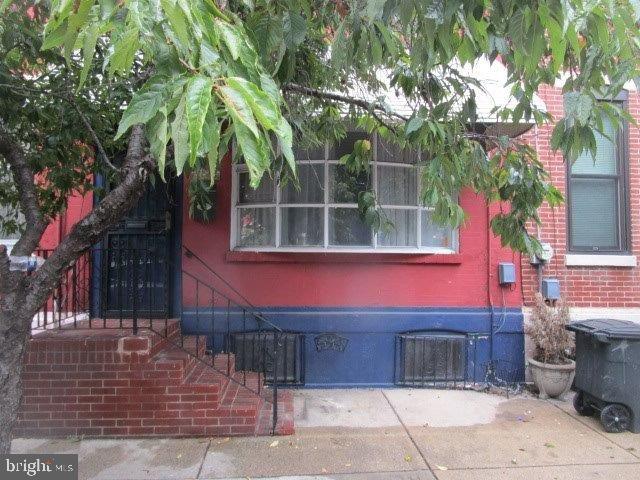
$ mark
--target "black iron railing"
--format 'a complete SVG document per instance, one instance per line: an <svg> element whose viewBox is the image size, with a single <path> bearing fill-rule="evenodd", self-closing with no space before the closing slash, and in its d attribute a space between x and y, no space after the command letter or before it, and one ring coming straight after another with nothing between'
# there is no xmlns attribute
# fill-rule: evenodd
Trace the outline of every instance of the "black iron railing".
<svg viewBox="0 0 640 480"><path fill-rule="evenodd" d="M58 328L68 325L77 327L79 323L88 321L90 317L91 301L91 268L92 264L90 252L85 252L63 272L58 283L49 297L32 320L32 331L36 332L53 328ZM52 250L41 249L34 253L46 260L51 254Z"/></svg>
<svg viewBox="0 0 640 480"><path fill-rule="evenodd" d="M299 371L293 376L288 361L290 339L293 334L285 332L254 307L243 295L188 249L185 249L186 259L194 264L184 266L176 277L174 264L154 248L96 248L85 253L62 273L59 283L33 320L32 334L51 329L130 329L134 335L141 329L148 329L165 337L166 341L186 352L197 361L272 404L272 431L275 431L278 418L278 385L299 383L303 376ZM171 305L173 288L179 288L181 295L180 305ZM167 327L174 316L180 316L181 328L176 331ZM253 337L254 356L248 361L248 343L238 339L245 339ZM52 251L40 250L37 255L47 258ZM266 383L272 392L264 391ZM234 365L236 355L240 360Z"/></svg>

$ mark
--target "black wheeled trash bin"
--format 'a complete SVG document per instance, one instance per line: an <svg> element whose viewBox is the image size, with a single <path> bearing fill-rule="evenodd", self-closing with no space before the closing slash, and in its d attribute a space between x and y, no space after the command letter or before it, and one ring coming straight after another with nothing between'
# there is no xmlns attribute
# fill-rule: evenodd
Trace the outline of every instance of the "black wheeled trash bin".
<svg viewBox="0 0 640 480"><path fill-rule="evenodd" d="M590 416L599 411L604 430L614 433L630 430L635 433L640 433L640 325L629 321L609 319L591 319L570 324L566 328L576 333L576 371L574 384L577 391L574 400L574 406L579 415Z"/></svg>

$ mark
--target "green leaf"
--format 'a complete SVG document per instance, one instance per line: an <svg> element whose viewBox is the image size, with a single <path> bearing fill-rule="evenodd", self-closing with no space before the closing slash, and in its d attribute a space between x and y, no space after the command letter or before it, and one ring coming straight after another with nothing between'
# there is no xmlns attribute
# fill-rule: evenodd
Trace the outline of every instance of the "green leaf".
<svg viewBox="0 0 640 480"><path fill-rule="evenodd" d="M93 7L94 0L81 0L74 4L78 7L69 16L67 30L64 41L64 47L63 51L65 59L69 62L71 55L73 52L80 31L87 21L92 5Z"/></svg>
<svg viewBox="0 0 640 480"><path fill-rule="evenodd" d="M125 74L129 73L133 63L135 55L139 47L139 32L137 28L130 28L113 44L113 51L108 60L109 62L109 74L112 75L118 72Z"/></svg>
<svg viewBox="0 0 640 480"><path fill-rule="evenodd" d="M0 5L0 14L1 16L10 4L11 4L12 0L3 0L1 4Z"/></svg>
<svg viewBox="0 0 640 480"><path fill-rule="evenodd" d="M219 88L219 93L223 102L227 108L235 123L243 124L257 139L260 135L260 133L251 109L249 105L241 93L230 86L224 85Z"/></svg>
<svg viewBox="0 0 640 480"><path fill-rule="evenodd" d="M260 83L262 90L269 94L274 101L278 102L281 97L280 91L278 86L271 76L261 73L260 76Z"/></svg>
<svg viewBox="0 0 640 480"><path fill-rule="evenodd" d="M223 41L227 47L234 61L237 60L239 57L242 44L244 41L240 35L236 28L223 21L216 19L215 23L221 35Z"/></svg>
<svg viewBox="0 0 640 480"><path fill-rule="evenodd" d="M54 29L50 29L45 32L44 39L41 48L43 50L48 50L59 46L63 44L66 34L68 24L64 23Z"/></svg>
<svg viewBox="0 0 640 480"><path fill-rule="evenodd" d="M168 138L168 125L166 108L163 106L149 122L146 129L147 137L150 147L150 152L157 162L159 173L163 181L165 180L166 149Z"/></svg>
<svg viewBox="0 0 640 480"><path fill-rule="evenodd" d="M85 32L82 49L83 59L83 64L76 92L80 91L84 84L91 67L93 60L94 53L97 41L101 31L100 24L96 23L91 23Z"/></svg>
<svg viewBox="0 0 640 480"><path fill-rule="evenodd" d="M177 174L181 175L184 169L184 167L189 157L189 137L188 124L186 112L186 95L183 95L174 113L175 115L174 119L171 125L171 137L173 142L174 152L174 161Z"/></svg>
<svg viewBox="0 0 640 480"><path fill-rule="evenodd" d="M154 117L163 103L166 101L167 92L167 88L170 83L166 76L156 76L148 80L141 90L135 93L123 115L116 134L115 139L120 138L132 125L139 124L144 124Z"/></svg>
<svg viewBox="0 0 640 480"><path fill-rule="evenodd" d="M289 48L295 48L303 42L306 36L307 30L306 20L298 12L289 11L284 13L283 22L284 38L285 42Z"/></svg>
<svg viewBox="0 0 640 480"><path fill-rule="evenodd" d="M292 172L297 176L296 171L295 159L292 147L293 139L293 135L291 127L284 117L280 117L280 120L275 130L279 140L281 150Z"/></svg>
<svg viewBox="0 0 640 480"><path fill-rule="evenodd" d="M553 60L552 67L553 65L553 70L557 72L563 65L567 47L567 42L562 32L562 28L553 18L549 18L546 24L550 39L550 43Z"/></svg>
<svg viewBox="0 0 640 480"><path fill-rule="evenodd" d="M170 36L183 55L189 56L190 46L192 43L189 29L187 16L179 4L171 0L160 0L160 3L168 21L169 27L172 34Z"/></svg>
<svg viewBox="0 0 640 480"><path fill-rule="evenodd" d="M189 134L190 148L190 165L194 167L202 136L202 128L210 105L212 94L212 79L202 76L197 76L190 79L187 84L185 96L186 100L186 110Z"/></svg>
<svg viewBox="0 0 640 480"><path fill-rule="evenodd" d="M568 119L577 121L580 126L586 126L592 113L594 105L592 97L584 92L569 92L565 94L565 116Z"/></svg>
<svg viewBox="0 0 640 480"><path fill-rule="evenodd" d="M424 118L417 116L413 116L407 123L405 127L405 133L407 136L414 132L419 130L422 126L424 122Z"/></svg>
<svg viewBox="0 0 640 480"><path fill-rule="evenodd" d="M210 185L214 185L219 158L219 149L221 135L220 134L221 125L212 109L209 107L203 127L203 134L202 145L203 149L206 153L210 174Z"/></svg>
<svg viewBox="0 0 640 480"><path fill-rule="evenodd" d="M234 123L235 133L236 133L237 145L244 158L246 164L250 175L250 184L253 188L257 188L264 173L269 167L270 162L269 149L265 142L263 137L255 137L251 131L242 123Z"/></svg>
<svg viewBox="0 0 640 480"><path fill-rule="evenodd" d="M211 66L219 63L220 56L216 50L206 41L204 39L200 45L200 60L199 65L202 67Z"/></svg>
<svg viewBox="0 0 640 480"><path fill-rule="evenodd" d="M227 84L233 89L239 93L250 107L255 117L262 126L269 130L275 130L281 116L280 110L272 98L262 91L254 84L240 77L231 77L227 79Z"/></svg>
<svg viewBox="0 0 640 480"><path fill-rule="evenodd" d="M371 20L375 20L381 18L382 14L386 0L367 0L365 10L365 15Z"/></svg>

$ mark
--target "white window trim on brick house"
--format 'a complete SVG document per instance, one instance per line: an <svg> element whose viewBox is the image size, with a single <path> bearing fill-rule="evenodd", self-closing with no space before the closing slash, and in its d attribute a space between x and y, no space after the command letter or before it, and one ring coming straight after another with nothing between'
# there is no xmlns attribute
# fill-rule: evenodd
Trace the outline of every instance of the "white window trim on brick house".
<svg viewBox="0 0 640 480"><path fill-rule="evenodd" d="M637 262L631 253L630 199L629 194L629 125L624 121L616 132L616 137L613 141L615 172L581 172L573 173L573 169L578 163L572 165L566 162L567 215L567 257L565 261L566 266L610 266L635 267ZM574 181L614 182L615 188L615 211L611 214L615 221L615 240L613 245L601 245L595 244L590 247L586 244L580 245L574 244L572 193ZM628 91L623 91L615 98L600 98L598 101L616 103L623 109L628 110Z"/></svg>
<svg viewBox="0 0 640 480"><path fill-rule="evenodd" d="M637 257L633 255L597 254L582 254L568 253L565 257L565 266L582 266L605 267L637 267Z"/></svg>

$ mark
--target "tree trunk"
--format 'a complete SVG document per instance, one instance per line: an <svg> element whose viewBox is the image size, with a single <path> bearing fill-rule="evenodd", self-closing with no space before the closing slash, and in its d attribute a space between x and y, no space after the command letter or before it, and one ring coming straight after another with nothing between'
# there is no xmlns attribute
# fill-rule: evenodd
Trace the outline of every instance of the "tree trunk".
<svg viewBox="0 0 640 480"><path fill-rule="evenodd" d="M44 263L41 268L29 276L22 272L10 271L10 263L4 247L0 245L0 455L10 451L12 432L21 402L23 362L32 319L47 299L70 264L95 243L132 208L144 192L149 173L156 167L155 160L144 153L145 138L142 126L136 124L131 131L127 153L118 185L109 192L94 209L75 225ZM28 255L35 249L46 226L33 193L33 175L18 144L4 130L0 121L0 153L11 165L15 182L20 193L22 210L31 214L32 221L27 217L26 231L16 245L13 253Z"/></svg>
<svg viewBox="0 0 640 480"><path fill-rule="evenodd" d="M31 319L36 312L25 311L23 307L24 293L24 284L19 280L14 290L0 298L0 400L0 451L0 455L9 453L11 445L12 428L16 421L22 393L22 381L23 361L29 334ZM12 272L11 277L16 277Z"/></svg>

